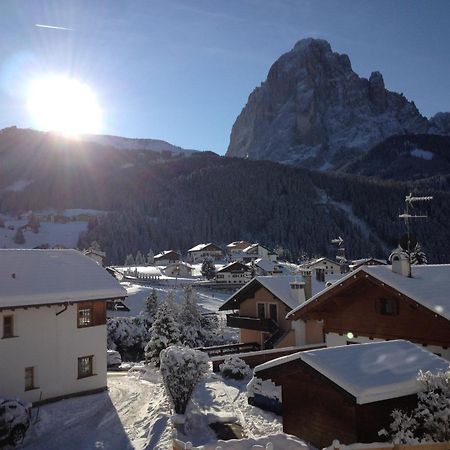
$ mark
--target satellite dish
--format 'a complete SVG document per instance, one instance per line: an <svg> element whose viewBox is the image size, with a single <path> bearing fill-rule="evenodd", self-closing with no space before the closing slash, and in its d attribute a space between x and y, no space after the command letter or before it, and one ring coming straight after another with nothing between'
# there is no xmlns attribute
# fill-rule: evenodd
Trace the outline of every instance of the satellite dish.
<svg viewBox="0 0 450 450"><path fill-rule="evenodd" d="M410 234L409 239L409 249L408 246L408 235L404 234L400 239L399 244L402 249L402 250L406 251L413 250L417 244L417 240L415 236Z"/></svg>

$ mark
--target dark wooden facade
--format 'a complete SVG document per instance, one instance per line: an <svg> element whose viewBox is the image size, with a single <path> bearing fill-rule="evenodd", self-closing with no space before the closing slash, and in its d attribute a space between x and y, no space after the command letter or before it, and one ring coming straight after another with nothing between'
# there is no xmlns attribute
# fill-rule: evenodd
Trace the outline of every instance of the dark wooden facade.
<svg viewBox="0 0 450 450"><path fill-rule="evenodd" d="M78 312L83 309L91 309L91 322L88 326L106 325L106 303L105 299L100 301L89 301L81 302L77 303L77 308ZM78 329L80 326L78 323Z"/></svg>
<svg viewBox="0 0 450 450"><path fill-rule="evenodd" d="M334 439L338 439L342 444L349 444L357 442L366 443L383 440L378 435L378 431L383 428L388 428L391 421L390 415L393 409L400 409L409 410L415 407L417 403L416 394L362 405L356 404L356 398L301 360L295 360L281 365L257 372L256 377L264 379L270 379L277 385L282 385L282 403L283 431L309 442L317 448L321 448L331 445Z"/></svg>
<svg viewBox="0 0 450 450"><path fill-rule="evenodd" d="M450 321L364 272L360 271L353 276L321 295L314 301L292 315L291 318L304 320L313 319L324 321L324 333L331 333L345 334L351 332L355 337L362 336L389 340L394 339L404 339L424 345L436 345L447 349L450 344ZM389 303L391 310L387 311L382 309L384 303Z"/></svg>

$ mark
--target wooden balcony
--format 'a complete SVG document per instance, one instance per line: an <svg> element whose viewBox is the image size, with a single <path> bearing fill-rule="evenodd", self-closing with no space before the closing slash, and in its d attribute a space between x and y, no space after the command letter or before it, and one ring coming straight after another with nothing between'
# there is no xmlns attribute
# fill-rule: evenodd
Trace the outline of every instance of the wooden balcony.
<svg viewBox="0 0 450 450"><path fill-rule="evenodd" d="M278 330L279 326L274 320L270 319L263 319L255 317L242 316L235 314L227 314L227 326L236 328L254 330L268 332L272 333Z"/></svg>

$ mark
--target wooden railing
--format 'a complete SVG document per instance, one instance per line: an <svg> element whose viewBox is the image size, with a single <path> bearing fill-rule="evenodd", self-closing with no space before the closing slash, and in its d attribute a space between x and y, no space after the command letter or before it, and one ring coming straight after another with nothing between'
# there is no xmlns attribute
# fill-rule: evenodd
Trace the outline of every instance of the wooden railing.
<svg viewBox="0 0 450 450"><path fill-rule="evenodd" d="M215 356L219 356L238 353L242 353L260 350L260 345L254 341L249 343L245 343L229 344L214 346L197 348L197 349L206 353L211 357Z"/></svg>
<svg viewBox="0 0 450 450"><path fill-rule="evenodd" d="M262 331L273 333L278 330L279 326L274 320L270 319L264 319L256 317L245 316L241 316L236 314L227 314L227 326L230 327Z"/></svg>
<svg viewBox="0 0 450 450"><path fill-rule="evenodd" d="M427 443L419 444L404 444L382 443L377 444L377 443L366 444L358 443L346 445L345 444L341 444L337 441L333 441L332 445L323 450L392 450L450 450L450 442Z"/></svg>

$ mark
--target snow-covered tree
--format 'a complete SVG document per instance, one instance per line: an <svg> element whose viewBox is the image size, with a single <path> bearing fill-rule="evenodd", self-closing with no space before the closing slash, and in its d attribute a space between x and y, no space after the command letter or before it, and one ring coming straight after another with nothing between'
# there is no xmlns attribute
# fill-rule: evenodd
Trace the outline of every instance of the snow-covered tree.
<svg viewBox="0 0 450 450"><path fill-rule="evenodd" d="M209 360L207 354L200 351L185 347L175 346L170 346L161 352L161 363L160 367L166 390L173 404L174 409L176 414L184 414L188 403L191 398L194 388L201 379L209 370Z"/></svg>
<svg viewBox="0 0 450 450"><path fill-rule="evenodd" d="M179 321L181 326L182 340L183 344L189 347L196 347L202 345L202 317L197 302L197 297L191 285L189 285L184 288L184 297L180 306Z"/></svg>
<svg viewBox="0 0 450 450"><path fill-rule="evenodd" d="M146 300L144 314L150 319L154 319L157 313L158 305L158 295L155 289L153 288Z"/></svg>
<svg viewBox="0 0 450 450"><path fill-rule="evenodd" d="M427 264L427 258L419 243L417 243L415 247L411 252L410 259L411 257L411 265Z"/></svg>
<svg viewBox="0 0 450 450"><path fill-rule="evenodd" d="M181 336L178 324L176 321L176 316L172 307L167 298L159 307L154 321L150 330L150 339L145 347L145 357L147 362L151 362L158 366L160 362L160 352L171 345L175 345L180 343Z"/></svg>
<svg viewBox="0 0 450 450"><path fill-rule="evenodd" d="M244 360L235 355L230 355L225 358L223 363L218 366L222 375L227 378L231 378L239 380L251 377L253 372L251 368L246 364Z"/></svg>
<svg viewBox="0 0 450 450"><path fill-rule="evenodd" d="M132 254L128 254L125 260L125 266L133 266L135 265L135 261L133 256Z"/></svg>
<svg viewBox="0 0 450 450"><path fill-rule="evenodd" d="M145 261L143 256L141 252L139 250L136 254L135 259L135 263L137 266L141 266L145 265Z"/></svg>
<svg viewBox="0 0 450 450"><path fill-rule="evenodd" d="M210 259L205 259L202 264L201 271L202 275L208 279L209 280L214 278L216 274L216 269L214 264L212 260Z"/></svg>
<svg viewBox="0 0 450 450"><path fill-rule="evenodd" d="M393 442L406 443L415 443L423 441L428 442L445 442L450 440L450 369L446 372L439 372L435 375L430 372L419 372L418 379L423 389L418 393L418 406L410 413L406 413L402 411L394 410L392 414L393 420L390 426L390 433L387 433Z"/></svg>
<svg viewBox="0 0 450 450"><path fill-rule="evenodd" d="M149 265L153 265L154 263L154 253L152 249L151 248L147 254L147 264Z"/></svg>

